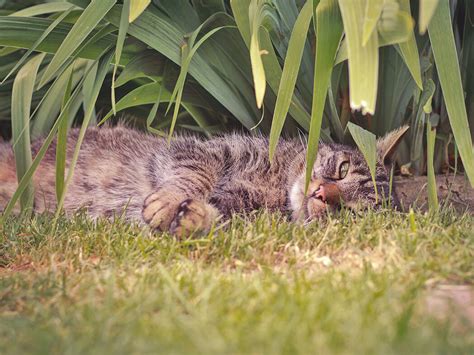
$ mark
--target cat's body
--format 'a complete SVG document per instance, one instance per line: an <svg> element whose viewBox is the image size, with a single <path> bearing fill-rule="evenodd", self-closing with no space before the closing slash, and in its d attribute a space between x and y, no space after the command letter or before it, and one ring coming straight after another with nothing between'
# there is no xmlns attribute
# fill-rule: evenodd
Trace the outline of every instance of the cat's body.
<svg viewBox="0 0 474 355"><path fill-rule="evenodd" d="M207 229L219 215L229 217L232 213L246 212L261 208L291 213L293 217L306 219L318 216L343 200L348 206L362 200L374 205L375 193L367 166L360 152L352 148L339 145L320 145L318 156L308 194L304 195L305 145L298 139L280 141L272 163L269 159L267 138L238 135L227 135L207 140L189 136L174 138L169 145L165 139L138 132L122 126L113 128L89 129L86 134L72 181L67 191L64 206L66 213L85 208L92 217L122 215L131 220L147 223L155 228L179 233L192 229ZM35 211L55 210L56 202L55 175L55 144L53 143L34 176L35 193ZM0 148L0 210L4 207L17 186L13 153L9 145L3 144ZM388 176L383 164L379 162L377 170L378 189L384 194L388 194ZM78 130L72 130L69 136L67 150L68 167L77 140ZM349 172L358 179L345 180L339 176L341 163L350 162ZM41 140L33 143L33 155L37 152L42 144Z"/></svg>

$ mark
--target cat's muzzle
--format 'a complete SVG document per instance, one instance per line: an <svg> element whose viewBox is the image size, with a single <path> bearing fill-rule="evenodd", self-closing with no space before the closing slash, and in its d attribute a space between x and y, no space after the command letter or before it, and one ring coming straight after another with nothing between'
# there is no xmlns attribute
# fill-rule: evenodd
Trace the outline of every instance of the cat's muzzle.
<svg viewBox="0 0 474 355"><path fill-rule="evenodd" d="M314 180L316 181L311 182L308 190L309 194L307 202L307 213L310 218L318 218L325 214L326 212L334 210L340 207L341 197L341 193L339 187L335 183L327 182L319 180Z"/></svg>

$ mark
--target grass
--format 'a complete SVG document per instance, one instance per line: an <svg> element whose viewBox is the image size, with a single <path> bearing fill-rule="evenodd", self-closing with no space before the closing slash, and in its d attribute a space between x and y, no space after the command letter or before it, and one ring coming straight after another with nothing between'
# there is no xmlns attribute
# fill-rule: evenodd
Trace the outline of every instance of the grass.
<svg viewBox="0 0 474 355"><path fill-rule="evenodd" d="M0 354L38 354L223 353L248 354L273 353L356 353L360 354L423 353L472 353L474 349L474 333L467 323L455 325L461 318L453 312L441 320L425 310L426 297L433 285L440 283L465 284L474 282L474 217L443 212L435 215L416 214L414 226L404 213L386 212L354 216L345 212L324 222L306 227L287 222L284 217L263 212L249 219L235 217L229 224L206 237L179 241L167 235L154 235L145 230L121 221L95 223L80 215L70 220L61 219L55 231L49 216L38 216L30 220L10 220L0 227Z"/></svg>

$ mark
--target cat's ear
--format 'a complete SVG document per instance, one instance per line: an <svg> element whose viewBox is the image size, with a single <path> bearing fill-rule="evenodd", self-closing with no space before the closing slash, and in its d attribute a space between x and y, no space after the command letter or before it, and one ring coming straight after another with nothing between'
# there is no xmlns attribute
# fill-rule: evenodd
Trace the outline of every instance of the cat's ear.
<svg viewBox="0 0 474 355"><path fill-rule="evenodd" d="M409 126L405 125L393 131L382 137L377 140L377 153L380 159L386 164L390 164L394 153L398 145L409 128Z"/></svg>

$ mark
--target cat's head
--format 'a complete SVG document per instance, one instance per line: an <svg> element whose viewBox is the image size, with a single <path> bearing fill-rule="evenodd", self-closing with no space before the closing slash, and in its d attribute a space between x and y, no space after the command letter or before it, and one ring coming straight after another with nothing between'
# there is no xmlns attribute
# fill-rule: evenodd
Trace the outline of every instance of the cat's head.
<svg viewBox="0 0 474 355"><path fill-rule="evenodd" d="M375 179L377 188L376 194L368 165L362 153L356 148L338 144L320 144L316 161L313 168L312 178L306 196L304 192L305 178L304 173L298 178L291 189L290 200L294 218L310 220L324 215L327 211L336 209L343 205L352 209L367 207L377 207L384 201L391 201L392 205L397 206L398 202L394 194L390 197L390 175L391 161L394 151L408 127L405 126L388 134L384 137L377 140L377 158Z"/></svg>

